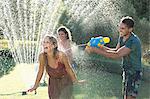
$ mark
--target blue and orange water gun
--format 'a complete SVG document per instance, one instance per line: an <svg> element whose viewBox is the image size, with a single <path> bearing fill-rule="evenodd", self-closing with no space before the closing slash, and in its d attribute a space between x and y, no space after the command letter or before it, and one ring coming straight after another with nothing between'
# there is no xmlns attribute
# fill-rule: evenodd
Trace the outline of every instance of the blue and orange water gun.
<svg viewBox="0 0 150 99"><path fill-rule="evenodd" d="M105 45L105 44L110 42L110 38L109 37L105 37L99 36L100 37L96 37L94 38L93 36L87 44L87 46L94 47L98 48L104 45Z"/></svg>

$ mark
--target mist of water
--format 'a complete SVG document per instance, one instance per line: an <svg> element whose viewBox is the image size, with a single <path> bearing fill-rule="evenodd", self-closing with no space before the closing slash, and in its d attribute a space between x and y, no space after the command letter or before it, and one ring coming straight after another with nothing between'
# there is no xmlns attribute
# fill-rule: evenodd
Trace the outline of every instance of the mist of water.
<svg viewBox="0 0 150 99"><path fill-rule="evenodd" d="M33 63L37 61L38 55L41 50L41 43L42 39L45 34L53 34L53 32L57 24L60 14L61 11L57 11L60 10L61 0L57 0L57 2L54 0L53 1L51 0L50 2L46 0L42 1L43 0L15 0L17 1L4 0L3 6L2 8L4 25L5 25L4 32L5 37L9 40L9 48L10 48L17 63Z"/></svg>
<svg viewBox="0 0 150 99"><path fill-rule="evenodd" d="M68 8L69 11L68 12L71 17L71 20L73 20L72 19L77 21L82 20L80 24L78 25L84 26L85 29L82 30L87 30L87 31L84 32L87 32L89 30L87 29L91 30L94 28L92 27L99 23L104 24L108 26L111 24L111 27L108 27L108 29L112 29L112 25L114 29L114 33L115 32L117 31L115 30L117 27L118 22L121 15L120 8L121 2L115 2L115 0L76 0L72 3L69 2L69 0L65 0L67 1L65 3ZM68 23L69 25L69 22L72 22L70 21L68 21Z"/></svg>
<svg viewBox="0 0 150 99"><path fill-rule="evenodd" d="M120 8L121 1L116 2L116 0L62 0L49 0L2 0L2 19L4 23L4 32L5 38L9 40L9 48L10 48L14 58L17 63L36 63L38 59L38 56L42 48L41 45L42 40L45 34L54 34L60 18L63 11L63 6L66 7L68 15L70 18L67 22L66 24L71 24L72 20L78 21L82 20L81 21L78 26L83 26L83 30L85 30L85 33L93 30L95 25L100 25L99 23L106 25L108 30L114 28L114 32L116 32L116 27L121 15ZM105 82L105 86L109 85L110 83L109 84L110 79L107 79L107 76L111 76L109 75L111 74L96 70L96 69L92 67L95 66L100 63L93 63L87 60L91 60L87 54L83 51L79 49L76 45L73 45L72 49L75 56L75 61L77 62L80 69L79 75L81 75L80 77L84 79L85 78L90 82L84 86L81 86L84 88L82 88L85 92L87 99L91 98L94 95L102 94L105 95L106 90L103 92L98 91L98 87L99 88L103 90L105 88L101 85ZM29 84L30 83L26 75L21 75L24 79L24 83L25 82ZM110 89L108 93L113 94L112 89L111 91ZM102 84L96 84L100 81ZM25 74L26 71L21 71ZM102 81L98 78L101 77ZM111 25L113 27L110 27L110 23ZM77 28L75 27L70 27L73 28ZM106 89L109 87L105 87ZM32 81L34 80L29 80Z"/></svg>
<svg viewBox="0 0 150 99"><path fill-rule="evenodd" d="M100 22L108 24L106 23L116 24L117 21L119 17L119 6L112 0L73 0L75 1L68 0L64 0L62 3L62 0L50 0L52 1L46 0L12 0L14 1L8 0L3 0L2 7L2 17L4 24L4 32L5 38L9 40L9 48L10 48L17 63L35 63L41 50L41 42L45 34L54 34L56 30L56 26L58 25L58 22L64 8L62 7L64 6L66 7L68 14L71 17L67 24L70 24L71 20L75 20L78 21L82 19L81 23L78 25L83 25L85 30L91 29L92 31L92 28L95 24Z"/></svg>

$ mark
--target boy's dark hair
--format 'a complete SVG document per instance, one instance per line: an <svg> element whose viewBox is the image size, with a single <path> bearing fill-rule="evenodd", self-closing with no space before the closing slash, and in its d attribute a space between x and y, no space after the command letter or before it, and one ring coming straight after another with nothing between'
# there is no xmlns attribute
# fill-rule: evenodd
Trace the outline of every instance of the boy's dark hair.
<svg viewBox="0 0 150 99"><path fill-rule="evenodd" d="M134 26L134 21L132 17L126 16L127 17L123 17L121 20L122 23L126 24L128 28L133 28Z"/></svg>

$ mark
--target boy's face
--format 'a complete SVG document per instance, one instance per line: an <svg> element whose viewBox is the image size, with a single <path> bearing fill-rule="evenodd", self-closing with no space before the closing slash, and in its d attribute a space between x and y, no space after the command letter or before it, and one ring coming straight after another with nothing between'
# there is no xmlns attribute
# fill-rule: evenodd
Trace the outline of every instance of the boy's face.
<svg viewBox="0 0 150 99"><path fill-rule="evenodd" d="M132 28L128 28L126 24L122 23L120 23L119 28L119 32L121 37L125 36L132 32Z"/></svg>

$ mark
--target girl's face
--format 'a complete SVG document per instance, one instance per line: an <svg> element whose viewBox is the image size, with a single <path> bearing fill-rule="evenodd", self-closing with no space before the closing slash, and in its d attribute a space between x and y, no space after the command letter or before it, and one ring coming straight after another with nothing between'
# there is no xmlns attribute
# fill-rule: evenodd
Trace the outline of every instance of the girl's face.
<svg viewBox="0 0 150 99"><path fill-rule="evenodd" d="M49 37L46 37L43 42L44 53L45 52L50 52L54 49L54 45L49 39Z"/></svg>
<svg viewBox="0 0 150 99"><path fill-rule="evenodd" d="M62 31L59 31L58 34L58 38L62 41L67 40L67 34Z"/></svg>

